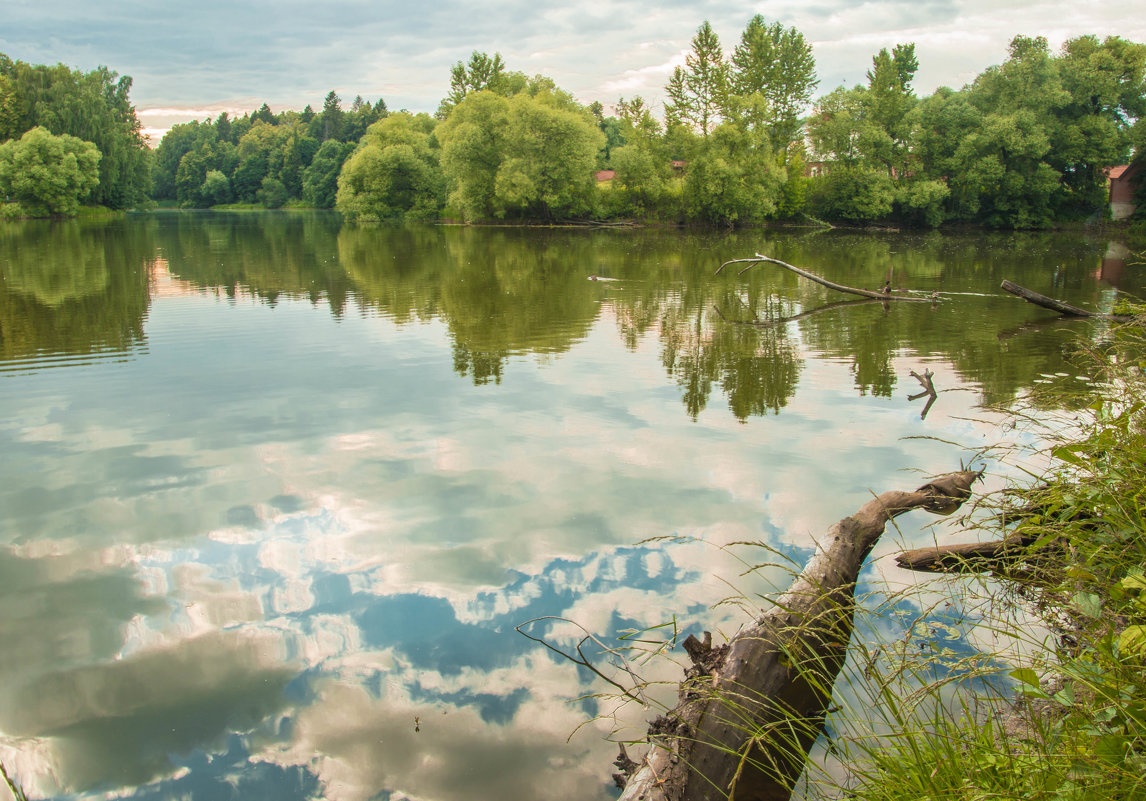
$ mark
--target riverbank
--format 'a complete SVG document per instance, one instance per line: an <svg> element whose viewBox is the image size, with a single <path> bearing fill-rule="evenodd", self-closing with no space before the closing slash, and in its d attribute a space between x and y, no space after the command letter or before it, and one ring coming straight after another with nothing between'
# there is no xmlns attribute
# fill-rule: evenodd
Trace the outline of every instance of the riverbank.
<svg viewBox="0 0 1146 801"><path fill-rule="evenodd" d="M977 623L991 643L985 655L959 653L950 647L942 616L922 616L905 641L879 652L860 646L866 664L856 680L874 693L880 712L872 716L869 706L833 748L847 768L846 790L852 798L887 801L927 798L1130 799L1146 797L1146 496L1146 378L1142 374L1146 337L1137 325L1120 328L1101 351L1085 359L1086 390L1062 393L1058 399L1069 411L1054 419L1016 414L1017 426L1037 426L1050 440L1051 467L1027 483L990 496L981 506L992 513L980 525L991 539L1014 534L1032 545L994 567L992 575L942 580L982 609Z"/></svg>

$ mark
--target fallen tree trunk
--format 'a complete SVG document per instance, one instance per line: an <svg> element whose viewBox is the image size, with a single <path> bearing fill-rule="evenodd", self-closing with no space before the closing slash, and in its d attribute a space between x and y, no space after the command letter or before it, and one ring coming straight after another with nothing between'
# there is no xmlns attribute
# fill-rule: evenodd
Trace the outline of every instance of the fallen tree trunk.
<svg viewBox="0 0 1146 801"><path fill-rule="evenodd" d="M719 274L728 264L739 263L748 264L738 274L742 274L756 264L762 262L775 264L816 283L836 291L868 298L890 301L929 302L938 300L937 296L925 297L899 295L893 294L885 284L885 291L877 291L854 288L832 282L817 275L777 259L765 256L757 253L753 258L737 259L727 261L720 265L715 274Z"/></svg>
<svg viewBox="0 0 1146 801"><path fill-rule="evenodd" d="M719 648L712 648L708 632L703 643L691 636L684 645L694 663L681 684L678 706L652 723L649 732L650 749L641 763L631 763L623 752L618 764L628 768L621 801L698 801L702 799L731 798L737 801L787 801L805 763L809 748L822 730L834 682L844 662L853 624L855 585L861 565L890 519L918 507L939 514L949 514L968 498L979 472L965 471L940 477L911 492L885 492L830 528L825 542L782 596L753 625Z"/></svg>
<svg viewBox="0 0 1146 801"><path fill-rule="evenodd" d="M1043 295L1004 279L1001 288L1035 305L1055 311L1067 316L1103 319L1114 322L1133 322L1134 317L1126 315L1116 315L1093 312L1072 305Z"/></svg>

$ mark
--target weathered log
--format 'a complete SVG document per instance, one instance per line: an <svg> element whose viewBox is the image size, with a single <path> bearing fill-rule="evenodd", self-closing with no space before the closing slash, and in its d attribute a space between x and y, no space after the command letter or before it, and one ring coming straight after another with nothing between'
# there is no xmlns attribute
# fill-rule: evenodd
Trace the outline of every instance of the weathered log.
<svg viewBox="0 0 1146 801"><path fill-rule="evenodd" d="M1002 540L929 547L902 552L895 557L899 566L912 571L936 573L965 572L987 572L1000 569L1008 562L1024 556L1029 542L1018 535L1012 535Z"/></svg>
<svg viewBox="0 0 1146 801"><path fill-rule="evenodd" d="M1107 314L1094 312L1054 299L1031 290L1004 279L1001 288L1035 305L1055 311L1067 316L1103 319L1114 322L1131 322L1135 320L1132 316Z"/></svg>
<svg viewBox="0 0 1146 801"><path fill-rule="evenodd" d="M775 264L816 283L836 291L868 298L890 301L931 302L938 300L937 296L924 297L892 294L889 284L885 284L884 290L880 291L867 290L850 287L830 281L810 272L782 261L758 253L751 258L729 260L720 265L716 272L718 275L728 264L739 263L748 263L738 274L742 274L756 264L762 262Z"/></svg>
<svg viewBox="0 0 1146 801"><path fill-rule="evenodd" d="M687 648L695 664L686 672L677 706L650 726L650 748L639 768L626 782L621 801L693 801L731 797L737 801L787 801L804 766L808 751L823 727L833 684L844 662L853 625L855 586L860 567L891 518L917 508L947 515L968 498L979 472L965 471L937 478L912 492L886 491L831 527L824 542L788 589L756 622L719 649L692 639Z"/></svg>

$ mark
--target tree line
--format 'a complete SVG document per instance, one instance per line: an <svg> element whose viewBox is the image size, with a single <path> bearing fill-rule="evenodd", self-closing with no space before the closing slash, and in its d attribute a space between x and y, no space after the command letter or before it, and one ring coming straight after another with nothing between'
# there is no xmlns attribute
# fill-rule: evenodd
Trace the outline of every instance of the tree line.
<svg viewBox="0 0 1146 801"><path fill-rule="evenodd" d="M1046 39L1017 36L1002 64L990 67L960 91L944 87L923 98L911 88L919 63L912 42L875 53L865 82L815 97L819 84L811 47L799 31L755 15L728 52L707 20L696 30L684 64L673 70L662 115L641 97L619 98L609 116L601 103L582 104L547 77L508 70L500 54L477 53L450 68L450 89L434 114L395 112L357 96L348 109L333 90L316 110L271 112L267 105L234 119L229 115L173 126L153 153L147 150L128 96L131 81L104 68L85 74L62 67L32 66L0 57L0 141L0 195L21 200L26 214L70 214L83 202L125 209L148 198L185 207L210 207L233 203L337 208L352 218L541 221L613 219L733 226L809 216L848 223L934 226L951 223L1027 229L1094 217L1106 208L1107 170L1142 152L1146 134L1146 46L1114 37L1079 36L1052 54ZM34 164L49 164L59 180L33 187Z"/></svg>
<svg viewBox="0 0 1146 801"><path fill-rule="evenodd" d="M63 66L29 65L0 53L0 197L14 202L0 204L4 216L42 216L75 214L80 204L126 209L142 203L148 198L150 153L129 95L133 80L102 67L86 73Z"/></svg>
<svg viewBox="0 0 1146 801"><path fill-rule="evenodd" d="M812 49L800 32L756 15L728 53L707 21L699 27L683 65L675 69L667 85L663 121L641 97L618 100L610 117L599 102L584 107L546 78L507 71L500 56L477 53L451 70L451 89L434 116L394 114L370 127L339 175L335 206L350 215L376 219L445 216L467 220L619 218L729 226L806 216L847 223L928 226L967 224L1001 228L1034 228L1103 216L1107 203L1107 169L1142 154L1146 133L1146 46L1115 37L1077 36L1053 54L1045 38L1014 37L1004 63L988 68L960 91L944 87L922 98L911 87L919 65L913 42L876 52L864 83L836 89L812 101L819 84ZM590 178L604 168L604 182Z"/></svg>

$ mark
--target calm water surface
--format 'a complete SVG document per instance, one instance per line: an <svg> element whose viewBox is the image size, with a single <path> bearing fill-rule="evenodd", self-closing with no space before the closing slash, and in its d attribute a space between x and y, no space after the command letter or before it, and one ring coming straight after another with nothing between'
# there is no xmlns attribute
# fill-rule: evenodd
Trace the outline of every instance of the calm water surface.
<svg viewBox="0 0 1146 801"><path fill-rule="evenodd" d="M804 560L819 532L877 492L919 483L904 467L931 473L951 470L976 447L1004 435L977 406L1009 402L1046 376L1064 372L1074 336L1102 337L1101 327L1061 321L996 289L1003 277L1077 304L1109 308L1118 288L1141 290L1114 243L1081 235L938 236L754 231L724 236L646 230L615 232L353 227L321 214L165 214L96 222L3 224L0 241L0 758L33 798L345 799L610 798L611 729L636 737L650 714L634 708L568 736L608 704L577 697L609 688L514 630L529 619L557 615L612 644L622 632L676 620L681 634L708 628L730 635L745 618L735 607L710 605L738 591L753 595L782 580L778 573L747 577L726 543L757 540ZM765 252L852 286L894 285L947 294L942 304L833 304L843 297L771 267L713 275L721 260ZM902 578L887 555L934 536L910 515L879 547L863 578L868 589ZM924 420L909 371L927 367L943 392ZM547 621L531 629L566 648L584 635L573 624ZM674 678L674 667L662 661L645 667L647 678Z"/></svg>

